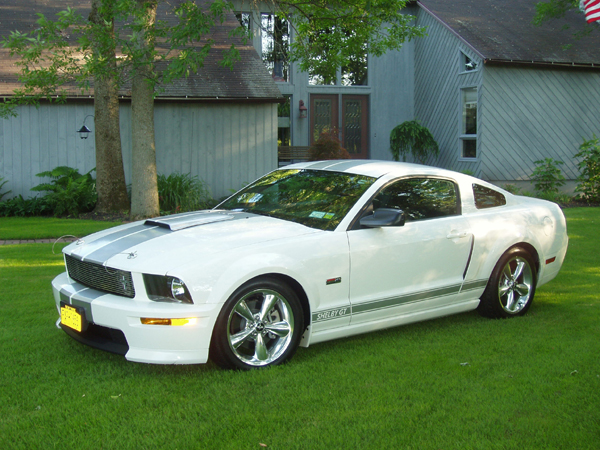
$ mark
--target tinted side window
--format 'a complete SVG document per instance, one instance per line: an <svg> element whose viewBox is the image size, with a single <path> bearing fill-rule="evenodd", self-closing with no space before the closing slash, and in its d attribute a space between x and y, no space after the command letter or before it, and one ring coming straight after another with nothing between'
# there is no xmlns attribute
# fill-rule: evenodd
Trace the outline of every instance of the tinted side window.
<svg viewBox="0 0 600 450"><path fill-rule="evenodd" d="M495 207L505 205L506 203L506 199L504 195L494 190L477 184L473 184L473 188L475 203L477 209L482 209Z"/></svg>
<svg viewBox="0 0 600 450"><path fill-rule="evenodd" d="M399 209L405 212L407 221L412 221L460 214L456 185L452 181L428 178L401 179L384 188L373 200L373 209L384 208L390 208Z"/></svg>

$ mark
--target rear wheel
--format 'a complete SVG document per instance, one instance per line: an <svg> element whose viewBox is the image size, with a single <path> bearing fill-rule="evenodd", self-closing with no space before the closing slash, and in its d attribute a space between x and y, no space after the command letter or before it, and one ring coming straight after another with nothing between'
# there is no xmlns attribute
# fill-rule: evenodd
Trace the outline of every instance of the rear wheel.
<svg viewBox="0 0 600 450"><path fill-rule="evenodd" d="M500 259L496 265L481 299L478 309L481 315L493 318L504 318L523 315L527 312L534 297L537 277L536 268L531 255L523 249L516 247L505 253Z"/></svg>
<svg viewBox="0 0 600 450"><path fill-rule="evenodd" d="M297 349L303 328L303 317L302 308L297 296L290 287L274 278L264 277L252 281L239 288L226 302L217 320L213 333L211 348L211 359L222 367L246 370L280 364L289 360Z"/></svg>

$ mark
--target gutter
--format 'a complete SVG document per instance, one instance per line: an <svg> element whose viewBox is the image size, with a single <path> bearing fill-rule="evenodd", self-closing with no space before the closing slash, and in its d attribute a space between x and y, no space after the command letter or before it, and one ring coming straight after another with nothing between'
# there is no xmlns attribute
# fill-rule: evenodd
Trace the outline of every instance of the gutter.
<svg viewBox="0 0 600 450"><path fill-rule="evenodd" d="M286 103L286 98L282 96L280 97L275 97L253 98L246 97L230 98L231 97L224 98L214 97L210 98L188 97L156 97L155 102L159 103L164 101L187 103L212 103L210 104L225 103L261 104L268 103ZM93 101L94 97L93 95L88 95L80 96L76 95L70 96L68 95L64 98L68 101ZM119 95L119 101L131 101L131 96ZM0 102L14 97L11 95L4 95L0 94ZM44 98L39 100L40 103L49 101Z"/></svg>
<svg viewBox="0 0 600 450"><path fill-rule="evenodd" d="M596 71L600 71L600 64L588 63L561 62L543 61L533 61L511 60L484 58L483 63L490 66L502 66L525 67L545 69L566 69L573 70Z"/></svg>

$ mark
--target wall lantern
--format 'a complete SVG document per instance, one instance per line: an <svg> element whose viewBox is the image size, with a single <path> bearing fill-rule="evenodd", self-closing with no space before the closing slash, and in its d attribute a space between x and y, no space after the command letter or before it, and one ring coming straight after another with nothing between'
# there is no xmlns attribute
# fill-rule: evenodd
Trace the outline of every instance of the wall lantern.
<svg viewBox="0 0 600 450"><path fill-rule="evenodd" d="M83 139L87 139L89 134L91 131L85 124L86 119L89 117L95 117L92 115L87 115L84 119L82 127L77 131L80 135L80 138Z"/></svg>
<svg viewBox="0 0 600 450"><path fill-rule="evenodd" d="M303 100L299 100L299 112L300 110L299 118L307 118L307 108L304 103Z"/></svg>

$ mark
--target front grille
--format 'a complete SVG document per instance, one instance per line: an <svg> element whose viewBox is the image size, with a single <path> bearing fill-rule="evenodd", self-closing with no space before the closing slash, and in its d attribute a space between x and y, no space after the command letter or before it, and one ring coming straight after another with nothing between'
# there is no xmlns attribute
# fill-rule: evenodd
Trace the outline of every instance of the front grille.
<svg viewBox="0 0 600 450"><path fill-rule="evenodd" d="M133 298L135 294L131 273L126 271L111 268L98 264L79 260L69 255L65 255L66 265L70 278L88 287L117 295Z"/></svg>

